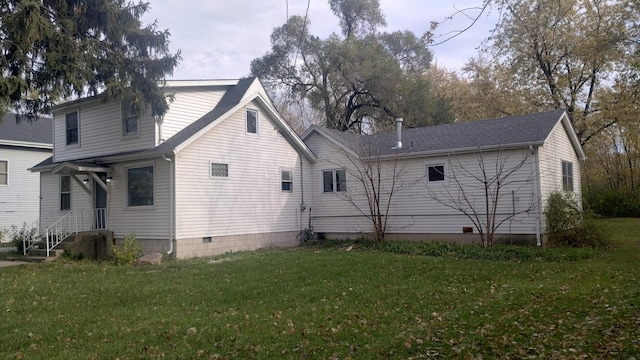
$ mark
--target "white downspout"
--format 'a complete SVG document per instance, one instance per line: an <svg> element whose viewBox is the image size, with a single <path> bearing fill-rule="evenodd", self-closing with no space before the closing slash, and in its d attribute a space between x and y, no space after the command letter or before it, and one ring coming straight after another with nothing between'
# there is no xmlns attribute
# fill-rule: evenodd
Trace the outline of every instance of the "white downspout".
<svg viewBox="0 0 640 360"><path fill-rule="evenodd" d="M169 157L168 159L164 153L161 157L165 160L169 162L170 171L170 175L169 184L170 186L169 193L169 241L170 247L166 254L172 254L174 250L173 242L174 238L174 226L173 228L174 220L174 212L173 199L174 189L173 185L174 169L174 163ZM175 151L174 153L174 159L175 157Z"/></svg>
<svg viewBox="0 0 640 360"><path fill-rule="evenodd" d="M534 190L534 194L535 200L537 204L536 209L536 244L538 247L542 247L541 238L541 227L542 215L541 208L542 204L541 199L541 184L540 171L538 157L538 147L532 146L531 150L536 174L535 181Z"/></svg>

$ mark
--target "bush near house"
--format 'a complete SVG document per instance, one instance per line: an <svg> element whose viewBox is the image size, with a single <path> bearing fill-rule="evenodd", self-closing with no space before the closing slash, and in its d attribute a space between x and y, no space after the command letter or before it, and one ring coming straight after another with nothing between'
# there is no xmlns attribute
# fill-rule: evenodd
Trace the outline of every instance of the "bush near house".
<svg viewBox="0 0 640 360"><path fill-rule="evenodd" d="M546 230L550 246L589 247L599 248L607 246L609 242L606 230L595 221L593 215L587 212L583 212L577 200L573 194L568 192L554 192L549 196L544 213L546 220Z"/></svg>

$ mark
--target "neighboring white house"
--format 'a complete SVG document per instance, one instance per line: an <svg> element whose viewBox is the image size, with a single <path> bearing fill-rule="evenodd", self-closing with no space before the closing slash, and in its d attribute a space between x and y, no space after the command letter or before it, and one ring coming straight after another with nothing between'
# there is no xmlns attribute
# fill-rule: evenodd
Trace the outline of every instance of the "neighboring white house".
<svg viewBox="0 0 640 360"><path fill-rule="evenodd" d="M566 189L581 195L580 162L586 157L565 112L557 110L534 114L410 129L376 135L357 135L313 126L301 137L319 159L311 166L312 192L310 197L313 210L312 222L314 231L335 238L359 236L372 232L373 225L366 216L371 214L367 200L373 199L371 186L366 189L370 194L369 198L360 180L368 162L374 162L373 175L364 180L382 180L375 191L383 205L389 198L390 191L394 190L388 213L387 238L466 241L477 241L478 223L486 226L486 198L492 205L496 194L486 196L481 174L486 174L488 180L498 174L503 180L497 200L496 220L503 223L497 228L498 241L529 241L541 244L545 226L543 210L550 192ZM461 211L480 215L475 223ZM392 190L392 179L396 184Z"/></svg>
<svg viewBox="0 0 640 360"><path fill-rule="evenodd" d="M349 164L363 160L362 143L386 160L399 159L404 188L392 199L390 232L397 238L433 239L457 237L470 224L465 218L439 206L429 199L427 189L446 189L453 184L450 177L456 166L474 159L475 154L500 154L516 160L525 153L530 153L520 175L523 184L509 188L510 200L501 202L501 213L537 202L543 203L550 192L565 186L580 194L580 161L584 155L566 115L559 111L516 117L404 130L400 151L393 149L397 141L394 133L368 137L313 127L300 139L276 111L259 80L250 78L237 80L168 81L165 90L175 96L164 118L136 117L127 104L119 101L105 101L99 96L65 103L54 107L53 156L31 168L41 176L41 232L67 224L78 224L79 230L98 229L111 230L118 241L133 232L147 251L168 251L179 259L272 246L294 246L312 230L330 236L352 236L370 232L372 228L361 212L344 199L347 193L354 203L362 203L361 189L357 187ZM541 206L522 214L500 229L502 233L537 238L544 229ZM429 179L429 171L442 174L443 179Z"/></svg>
<svg viewBox="0 0 640 360"><path fill-rule="evenodd" d="M99 97L65 103L54 108L54 155L31 169L40 173L42 184L41 230L65 217L78 217L84 229L109 229L117 240L132 232L145 247L145 251L172 251L177 258L212 255L231 251L248 250L272 245L289 246L298 244L298 236L308 225L308 213L302 191L305 187L303 174L316 157L276 112L260 82L254 78L238 80L184 81L167 81L166 90L175 96L167 114L161 120L146 116L138 119L127 111L128 105L120 102L105 102Z"/></svg>
<svg viewBox="0 0 640 360"><path fill-rule="evenodd" d="M43 117L35 122L16 122L16 115L8 112L0 124L0 233L6 234L13 225L20 228L25 224L29 226L36 226L39 215L40 176L32 173L27 169L35 164L51 156L52 148L52 118ZM8 236L0 236L0 240L9 241Z"/></svg>

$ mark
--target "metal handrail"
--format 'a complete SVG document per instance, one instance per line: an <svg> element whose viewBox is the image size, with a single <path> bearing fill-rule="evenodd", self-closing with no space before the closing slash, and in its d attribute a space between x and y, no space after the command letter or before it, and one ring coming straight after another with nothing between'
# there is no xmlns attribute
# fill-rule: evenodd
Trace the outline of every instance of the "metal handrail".
<svg viewBox="0 0 640 360"><path fill-rule="evenodd" d="M78 233L78 212L71 209L68 213L47 227L45 231L46 243L47 257L50 257L50 251L60 243L68 236L73 233Z"/></svg>
<svg viewBox="0 0 640 360"><path fill-rule="evenodd" d="M108 212L106 208L96 208L91 210L87 209L81 210L71 210L46 228L45 233L46 241L47 257L50 257L50 251L72 234L76 234L81 231L94 230L106 230L108 227ZM31 244L29 248L34 247ZM24 253L26 256L26 248Z"/></svg>

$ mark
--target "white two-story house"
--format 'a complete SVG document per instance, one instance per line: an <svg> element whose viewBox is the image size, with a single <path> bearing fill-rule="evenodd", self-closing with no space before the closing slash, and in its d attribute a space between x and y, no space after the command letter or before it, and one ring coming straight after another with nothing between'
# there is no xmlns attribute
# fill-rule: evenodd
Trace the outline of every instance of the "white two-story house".
<svg viewBox="0 0 640 360"><path fill-rule="evenodd" d="M114 238L121 239L128 234L134 234L147 251L163 251L179 258L203 256L275 245L285 246L297 244L297 235L307 227L309 212L302 194L305 169L315 161L315 156L276 112L260 82L254 78L238 80L186 81L168 81L165 90L175 96L170 108L163 118L155 119L150 116L136 117L126 103L116 101L104 102L100 96L64 103L54 108L54 133L53 156L32 168L41 175L41 232L45 233L50 225L80 223L79 230L100 229L112 231Z"/></svg>

